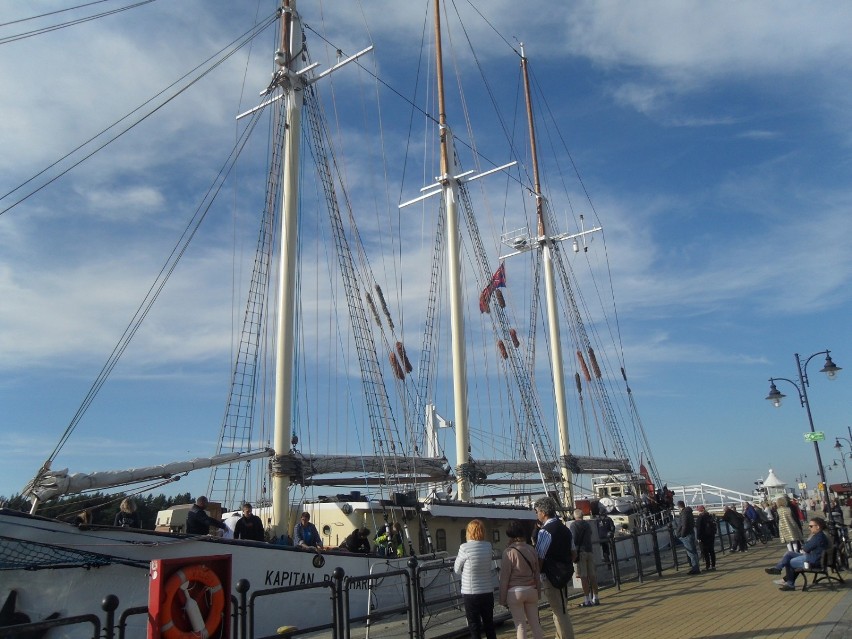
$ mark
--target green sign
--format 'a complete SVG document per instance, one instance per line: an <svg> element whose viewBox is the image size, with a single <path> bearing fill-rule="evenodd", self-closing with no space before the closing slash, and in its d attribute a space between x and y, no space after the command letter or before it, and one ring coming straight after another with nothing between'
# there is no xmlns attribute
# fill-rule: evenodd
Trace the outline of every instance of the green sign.
<svg viewBox="0 0 852 639"><path fill-rule="evenodd" d="M824 432L820 431L815 431L817 432L812 432L804 433L804 438L805 442L816 442L825 440L825 436Z"/></svg>

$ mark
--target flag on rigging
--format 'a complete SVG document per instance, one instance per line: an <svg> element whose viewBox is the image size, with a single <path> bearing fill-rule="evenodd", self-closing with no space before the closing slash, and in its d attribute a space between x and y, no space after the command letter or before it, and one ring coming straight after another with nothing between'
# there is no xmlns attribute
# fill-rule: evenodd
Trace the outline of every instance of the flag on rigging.
<svg viewBox="0 0 852 639"><path fill-rule="evenodd" d="M479 299L479 308L482 313L490 313L489 301L492 294L497 288L506 287L505 263L501 263L500 265L493 275L490 281L483 290Z"/></svg>
<svg viewBox="0 0 852 639"><path fill-rule="evenodd" d="M505 263L501 263L496 272L492 275L491 284L493 290L500 287L505 287L506 285Z"/></svg>

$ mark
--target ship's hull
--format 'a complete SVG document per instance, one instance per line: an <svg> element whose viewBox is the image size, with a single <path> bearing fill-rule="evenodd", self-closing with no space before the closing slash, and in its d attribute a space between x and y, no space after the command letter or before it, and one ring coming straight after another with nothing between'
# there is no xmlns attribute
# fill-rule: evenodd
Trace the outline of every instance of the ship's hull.
<svg viewBox="0 0 852 639"><path fill-rule="evenodd" d="M154 559L186 559L189 564L194 557L226 555L231 557L233 586L242 578L250 583L249 595L258 590L315 583L331 578L332 571L339 566L350 576L376 574L405 567L406 558L391 559L333 551L323 552L323 566L314 566L315 552L263 543L223 540L211 537L190 537L157 532L99 528L81 529L63 522L0 511L0 531L5 555L21 564L0 571L0 601L5 601L12 590L17 593L16 609L38 622L55 612L65 616L100 612L104 597L115 594L119 600L118 615L125 609L148 605L149 567ZM260 598L255 605L255 632L260 636L273 634L282 625L309 627L332 622L328 598L311 591L286 593L286 603L279 597ZM353 614L364 614L367 609L367 590L354 589L349 593ZM128 637L145 637L147 615L130 618ZM381 591L381 605L394 606L402 603L403 590L391 588ZM108 561L108 565L92 566ZM90 565L79 565L88 560Z"/></svg>
<svg viewBox="0 0 852 639"><path fill-rule="evenodd" d="M78 527L65 522L0 509L0 533L5 557L16 558L0 570L0 601L5 601L11 591L17 592L17 610L36 622L57 611L61 616L100 613L104 597L115 594L119 599L118 614L129 608L147 605L151 561L183 558L191 565L193 557L231 556L233 596L238 580L248 580L250 595L259 590L320 583L331 578L332 572L340 567L348 577L375 575L406 568L408 557L388 558L375 555L358 555L336 550L324 550L319 561L316 553L287 546L170 533L106 527ZM419 520L427 522L430 533L446 543L438 557L454 555L463 539L462 532L472 517L482 518L498 551L506 542L503 532L510 518L533 519L530 508L455 504L423 504ZM259 598L254 604L255 632L259 637L273 634L280 626L312 627L332 622L329 597L313 589ZM383 515L374 502L347 504L330 503L305 505L324 537L325 546L332 548L354 527L362 527L369 518ZM383 579L376 589L352 588L349 593L351 614L359 616L371 611L395 608L404 604L406 592L400 579ZM413 509L407 509L408 525L414 551L422 554L425 528L414 524ZM131 617L128 637L144 636L147 615ZM430 587L453 590L451 575L446 572L430 580ZM421 557L435 557L436 553L425 553Z"/></svg>

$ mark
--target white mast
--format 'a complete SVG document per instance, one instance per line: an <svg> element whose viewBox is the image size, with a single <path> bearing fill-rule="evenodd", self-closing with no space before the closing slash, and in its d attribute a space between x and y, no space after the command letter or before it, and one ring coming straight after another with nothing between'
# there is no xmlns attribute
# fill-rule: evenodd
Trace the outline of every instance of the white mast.
<svg viewBox="0 0 852 639"><path fill-rule="evenodd" d="M422 195L400 204L400 209L434 196L441 195L445 203L447 239L450 315L454 400L454 422L456 434L456 469L464 468L469 462L470 438L469 433L464 320L461 277L460 230L458 210L459 185L505 170L516 163L510 162L480 173L473 171L461 172L455 161L452 132L446 122L439 0L435 0L435 32L437 95L438 100L441 159L440 174L434 184L421 189ZM457 478L459 500L468 501L471 495L471 481L460 474Z"/></svg>
<svg viewBox="0 0 852 639"><path fill-rule="evenodd" d="M292 436L293 396L293 372L295 363L296 261L298 250L298 218L301 120L305 88L372 50L370 46L342 60L327 70L315 75L312 73L319 63L308 64L303 42L301 19L296 9L296 0L282 0L281 48L275 53L275 61L281 68L272 81L282 88L283 107L286 111L281 185L282 193L278 302L276 346L274 428L274 451L272 482L272 499L276 533L288 532L290 528L289 515L289 473L281 469L281 463L289 454ZM242 117L277 100L273 98L237 117Z"/></svg>
<svg viewBox="0 0 852 639"><path fill-rule="evenodd" d="M301 21L296 9L296 0L284 0L283 7L281 48L275 56L284 77L282 83L286 113L285 143L283 156L282 205L280 234L281 242L279 269L279 305L277 321L274 426L274 447L277 459L286 455L290 449L292 429L292 372L294 367L296 263L298 244L298 212L299 158L301 131L301 114L304 95L302 78L296 74L305 66L301 55L302 35ZM289 530L289 478L285 473L273 473L272 486L273 513L276 519L276 533L283 527Z"/></svg>
<svg viewBox="0 0 852 639"><path fill-rule="evenodd" d="M466 368L460 263L460 247L458 209L458 181L454 176L458 174L455 166L451 132L447 124L445 110L439 0L435 0L435 25L436 71L441 149L441 174L439 178L445 205L446 215L451 336L454 397L454 419L456 427L456 469L461 468L469 462L469 435ZM470 481L459 475L458 480L458 496L461 501L468 501L470 497Z"/></svg>
<svg viewBox="0 0 852 639"><path fill-rule="evenodd" d="M545 289L549 339L551 347L550 353L556 408L560 458L564 459L570 452L568 412L566 400L558 306L556 297L553 258L551 246L553 241L547 234L544 216L544 198L541 191L533 113L528 74L527 59L521 44L521 62L523 73L534 184L534 194L536 199L537 229L545 278ZM563 504L569 509L573 508L573 495L570 470L560 463L563 489Z"/></svg>

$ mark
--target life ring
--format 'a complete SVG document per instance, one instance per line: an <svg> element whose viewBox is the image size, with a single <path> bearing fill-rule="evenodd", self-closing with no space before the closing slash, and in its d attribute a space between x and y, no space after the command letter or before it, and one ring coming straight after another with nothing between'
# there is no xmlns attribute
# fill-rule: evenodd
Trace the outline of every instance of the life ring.
<svg viewBox="0 0 852 639"><path fill-rule="evenodd" d="M213 570L201 563L181 568L171 575L165 586L165 599L160 614L160 634L166 639L209 639L218 629L221 624L225 603L225 596L220 579ZM202 586L203 606L206 611L206 617L198 601L190 592L197 584ZM176 604L185 614L180 616L172 612ZM177 622L188 621L190 627L184 630ZM180 592L185 601L182 606Z"/></svg>

